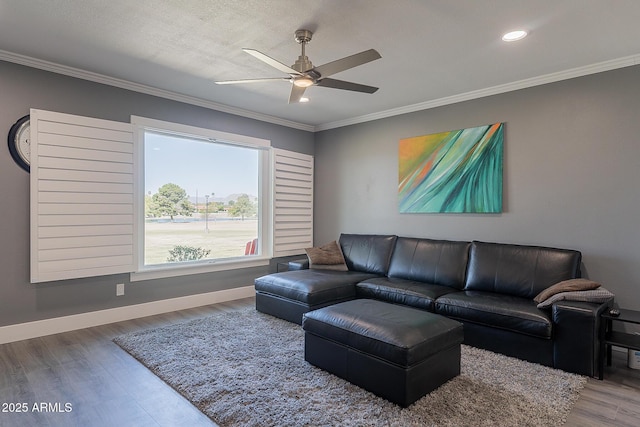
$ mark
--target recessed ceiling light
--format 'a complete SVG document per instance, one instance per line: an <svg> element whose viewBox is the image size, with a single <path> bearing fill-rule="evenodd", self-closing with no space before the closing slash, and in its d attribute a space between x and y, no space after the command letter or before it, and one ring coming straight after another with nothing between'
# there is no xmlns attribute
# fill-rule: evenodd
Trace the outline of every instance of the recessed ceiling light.
<svg viewBox="0 0 640 427"><path fill-rule="evenodd" d="M517 30L506 33L502 36L502 40L506 42L510 42L520 40L526 37L528 33L526 31L522 30Z"/></svg>
<svg viewBox="0 0 640 427"><path fill-rule="evenodd" d="M299 102L304 103L309 102L309 98L305 97L301 97L299 101Z"/></svg>

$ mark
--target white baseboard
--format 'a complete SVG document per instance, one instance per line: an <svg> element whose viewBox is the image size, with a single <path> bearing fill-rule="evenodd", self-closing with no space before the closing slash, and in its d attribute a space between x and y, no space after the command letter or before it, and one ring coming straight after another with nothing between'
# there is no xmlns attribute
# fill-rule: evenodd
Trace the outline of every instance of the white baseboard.
<svg viewBox="0 0 640 427"><path fill-rule="evenodd" d="M158 301L72 315L0 327L0 344L23 340L112 323L185 309L197 307L255 296L255 290L254 285L243 287Z"/></svg>

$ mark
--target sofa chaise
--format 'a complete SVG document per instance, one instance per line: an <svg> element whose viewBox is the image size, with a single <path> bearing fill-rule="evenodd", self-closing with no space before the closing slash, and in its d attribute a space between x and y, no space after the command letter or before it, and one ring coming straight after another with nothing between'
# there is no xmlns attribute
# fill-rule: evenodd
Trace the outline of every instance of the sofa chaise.
<svg viewBox="0 0 640 427"><path fill-rule="evenodd" d="M596 376L599 363L599 345L600 315L612 305L613 298L591 302L562 299L540 309L534 297L556 284L580 278L581 253L574 250L498 243L453 241L381 235L342 234L338 242L346 264L342 270L310 268L307 260L289 263L289 271L265 275L255 280L256 310L300 324L304 313L331 305L359 298L367 298L417 308L438 314L462 323L465 344L582 375Z"/></svg>

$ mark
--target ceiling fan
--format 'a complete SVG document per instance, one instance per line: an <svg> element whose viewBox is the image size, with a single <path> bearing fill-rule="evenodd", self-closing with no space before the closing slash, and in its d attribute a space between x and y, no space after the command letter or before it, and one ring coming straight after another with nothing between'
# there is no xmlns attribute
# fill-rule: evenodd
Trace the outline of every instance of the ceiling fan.
<svg viewBox="0 0 640 427"><path fill-rule="evenodd" d="M311 40L313 34L310 30L301 29L294 32L295 40L301 45L302 51L296 62L292 66L288 66L256 50L244 48L243 51L271 66L289 75L289 77L269 78L219 81L214 82L218 84L236 84L272 81L288 81L292 83L292 87L288 103L296 103L300 101L306 89L312 85L373 94L379 88L330 78L329 76L380 58L382 57L376 50L371 49L315 67L305 54L305 47Z"/></svg>

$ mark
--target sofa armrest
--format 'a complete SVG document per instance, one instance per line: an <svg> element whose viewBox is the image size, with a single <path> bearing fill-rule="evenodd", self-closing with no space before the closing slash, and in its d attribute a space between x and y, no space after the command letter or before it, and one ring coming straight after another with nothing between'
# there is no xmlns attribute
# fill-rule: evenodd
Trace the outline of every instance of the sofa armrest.
<svg viewBox="0 0 640 427"><path fill-rule="evenodd" d="M592 377L597 376L600 348L599 336L600 330L601 314L613 305L613 298L609 301L601 304L575 301L560 301L552 305L552 316L554 336L554 366L559 369Z"/></svg>
<svg viewBox="0 0 640 427"><path fill-rule="evenodd" d="M289 271L294 270L304 270L309 268L309 262L308 258L304 258L300 259L294 260L288 262L288 269Z"/></svg>

